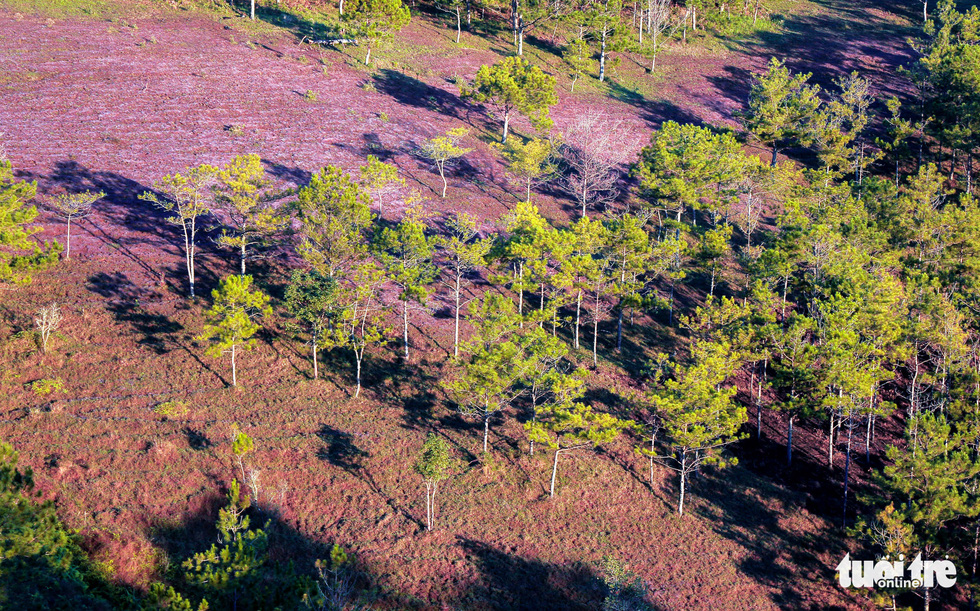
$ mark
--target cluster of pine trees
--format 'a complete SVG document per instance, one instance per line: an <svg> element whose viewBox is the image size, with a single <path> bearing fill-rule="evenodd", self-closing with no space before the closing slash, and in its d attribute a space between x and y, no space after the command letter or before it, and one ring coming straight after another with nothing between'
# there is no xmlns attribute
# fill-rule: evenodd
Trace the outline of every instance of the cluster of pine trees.
<svg viewBox="0 0 980 611"><path fill-rule="evenodd" d="M190 296L194 296L197 235L217 218L224 229L218 243L235 250L241 268L215 288L201 340L230 358L233 386L238 384L238 355L250 346L263 318L278 310L288 332L308 345L314 379L318 375L321 350L346 350L354 358L354 397L359 396L364 357L393 341L410 361L411 329L441 289L454 317L453 358L441 384L448 404L482 423L482 452L492 452L491 424L517 417L527 433L528 452L545 447L552 453L551 492L554 496L560 456L627 437L642 457L678 472L678 512L683 514L688 477L708 465L723 467L737 460L725 449L777 414L785 425L785 462L792 464L794 426L825 426L828 469L842 469L840 519L878 557L954 558L964 581L976 582L980 516L980 207L973 193L973 157L980 135L979 9L961 13L944 0L917 45L922 57L907 73L916 90L910 104L886 100L885 134L871 135L875 101L869 81L856 74L840 77L827 92L775 59L753 83L742 134L711 126L666 122L654 133L625 178L605 167L599 190L615 194L617 179L632 182L629 192L597 199L581 151L546 138L507 138L511 110L527 115L536 129L547 130L554 83L518 57L481 70L463 95L503 110L503 153L528 198L490 226L463 212L431 217L421 205L410 205L396 222L372 211L399 180L396 167L371 158L356 178L333 166L325 167L294 193L274 192L256 155L239 156L223 168L204 165L162 178L143 198L167 211L183 237ZM0 166L0 281L25 281L31 270L56 261L61 246L28 241L36 211L26 206L36 187L14 179L9 161ZM221 519L222 543L188 564L188 579L219 580L211 565L227 567L227 580L244 576L265 535L250 526L236 483ZM591 368L630 349L647 364L635 377L637 392L602 411L586 401ZM283 301L274 303L246 272L246 263L286 236L306 265L292 273ZM903 424L905 441L889 446L871 498L854 500L853 469L870 469L876 423L890 417ZM531 201L534 186L555 175L582 211L572 223L550 222ZM451 468L451 452L430 439L416 468L427 485L427 525L433 525L436 486ZM456 129L421 148L444 180L452 161L468 153ZM674 338L650 354L636 345L657 324ZM538 23L531 8L514 2L516 39ZM815 160L808 168L779 158L780 151L806 152ZM772 151L768 160L745 153L744 136ZM320 572L323 583L347 561L333 560ZM160 590L154 594L185 606L179 593ZM922 588L927 606L936 593Z"/></svg>

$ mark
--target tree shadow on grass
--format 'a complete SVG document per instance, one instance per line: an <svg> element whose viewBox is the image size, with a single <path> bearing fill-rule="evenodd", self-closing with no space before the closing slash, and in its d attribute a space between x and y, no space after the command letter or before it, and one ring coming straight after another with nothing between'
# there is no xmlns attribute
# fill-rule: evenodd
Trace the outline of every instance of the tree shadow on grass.
<svg viewBox="0 0 980 611"><path fill-rule="evenodd" d="M480 579L454 603L462 608L475 608L499 610L532 610L536 611L559 610L564 611L600 609L606 593L605 587L593 568L581 563L562 566L516 555L513 548L509 551L498 549L478 540L460 537L457 542L468 558L480 571Z"/></svg>
<svg viewBox="0 0 980 611"><path fill-rule="evenodd" d="M394 98L398 103L415 108L423 108L439 112L448 116L458 117L458 112L462 104L458 96L392 69L385 68L379 71L373 78L375 86L378 91Z"/></svg>
<svg viewBox="0 0 980 611"><path fill-rule="evenodd" d="M313 579L316 575L315 562L321 558L329 561L332 543L312 539L281 519L278 507L262 502L247 509L252 528L263 528L268 536L267 561L256 569L249 582L258 587L243 588L237 594L227 589L218 590L208 585L200 586L190 584L184 579L182 569L171 572L171 583L181 592L188 593L195 606L202 597L209 599L212 608L234 608L240 611L277 608L288 609L304 609L302 602L304 593L316 594ZM166 553L171 567L180 567L184 561L196 554L207 550L217 539L218 532L216 526L219 509L227 505L227 498L216 491L206 495L196 506L175 519L159 520L151 526L151 540ZM354 564L352 570L355 575L355 596L359 595L368 600L376 598L373 580L369 572L354 556L348 555Z"/></svg>
<svg viewBox="0 0 980 611"><path fill-rule="evenodd" d="M166 221L167 214L149 203L139 199L139 195L149 189L141 183L116 173L107 171L94 171L71 159L56 162L54 170L49 176L37 176L45 189L65 189L70 191L93 190L105 192L105 197L95 204L93 216L77 221L91 233L99 237L150 274L158 273L150 264L132 250L129 246L143 244L146 238L113 236L106 232L106 223L95 222L92 218L99 217L132 231L158 236L166 242L175 243L179 238L178 229Z"/></svg>
<svg viewBox="0 0 980 611"><path fill-rule="evenodd" d="M382 498L389 508L402 515L407 522L413 523L420 529L424 528L424 523L396 501L393 497L383 490L374 478L369 467L363 464L363 459L370 457L370 453L358 447L352 434L323 423L316 435L326 444L316 451L317 458L341 469L361 481L375 494Z"/></svg>
<svg viewBox="0 0 980 611"><path fill-rule="evenodd" d="M281 9L276 6L256 6L256 18L289 31L301 40L308 39L312 41L333 39L341 37L339 31L335 26L322 23L308 19L291 12Z"/></svg>
<svg viewBox="0 0 980 611"><path fill-rule="evenodd" d="M703 119L690 111L681 107L674 103L662 100L648 100L642 93L626 87L611 78L608 82L609 95L615 99L632 106L640 112L640 118L652 126L658 126L667 121L673 121L683 124L689 123L699 125L703 124Z"/></svg>
<svg viewBox="0 0 980 611"><path fill-rule="evenodd" d="M317 435L326 446L317 451L317 457L352 474L362 469L362 459L370 456L370 454L356 445L354 435L322 423Z"/></svg>
<svg viewBox="0 0 980 611"><path fill-rule="evenodd" d="M89 277L85 287L106 299L106 307L116 320L131 325L134 331L142 336L138 343L149 347L159 354L167 353L175 339L175 334L183 329L182 325L166 316L149 312L141 308L140 301L151 298L154 294L133 284L124 272L99 272Z"/></svg>
<svg viewBox="0 0 980 611"><path fill-rule="evenodd" d="M719 534L748 552L739 565L740 571L768 588L773 603L780 608L823 610L845 608L838 606L828 606L825 601L813 602L801 584L810 581L817 582L815 589L825 588L834 581L834 568L821 560L820 554L840 559L846 553L845 540L837 530L829 527L796 531L784 526L786 516L795 513L794 505L803 505L802 495L793 493L741 467L736 467L718 477L701 477L689 488L691 499L698 498L705 502L690 505L690 510L700 515Z"/></svg>

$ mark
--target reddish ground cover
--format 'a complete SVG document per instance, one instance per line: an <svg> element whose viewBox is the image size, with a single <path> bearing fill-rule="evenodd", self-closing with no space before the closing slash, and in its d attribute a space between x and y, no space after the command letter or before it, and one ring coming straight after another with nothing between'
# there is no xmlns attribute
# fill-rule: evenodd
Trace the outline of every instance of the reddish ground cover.
<svg viewBox="0 0 980 611"><path fill-rule="evenodd" d="M388 348L371 355L363 398L349 398L350 364L341 356L328 363L329 379L313 383L303 348L270 328L257 350L243 357L240 393L227 388L227 363L208 358L192 339L201 329L201 307L185 301L181 254L175 230L136 196L164 174L202 163L222 164L239 153L257 152L282 184L297 186L328 162L353 171L370 152L392 161L433 210L467 209L490 224L518 200L488 142L497 127L475 108L460 102L452 76L468 77L498 55L485 45L456 51L441 27L417 19L373 74L334 50L321 55L286 33L249 36L237 22L163 13L123 24L98 20L47 20L0 12L0 130L19 175L38 180L42 194L77 188L102 189L108 196L74 233L73 260L39 276L31 287L2 295L5 312L0 437L17 447L69 524L80 530L99 558L112 560L121 580L140 585L204 543L232 469L229 436L235 423L255 438L257 450L248 462L261 471L260 502L277 516L275 554L309 560L335 540L355 551L391 606L486 608L593 608L601 598L594 565L604 554L618 556L654 587L653 599L664 609L863 608L866 603L835 588L833 568L844 550L823 534L832 527L811 494L762 476L769 445L722 478L695 481L692 516L673 515L674 478L663 470L651 491L644 466L624 444L601 456L571 455L563 465L557 499L546 500L548 456L523 454L523 433L513 420L494 426L495 462L459 475L440 492L437 531L422 532L423 496L410 465L426 431L438 430L469 453L478 447L473 427L445 409L435 384L449 351L451 322L441 313L417 315L412 362L403 364ZM622 161L632 159L658 123L668 118L729 124L744 99L751 72L762 67L773 49L807 48L795 68L866 71L884 77L905 55L902 41L866 30L855 35L821 12L785 22L783 32L697 52L679 47L665 53L652 95L644 99L630 84L649 77L625 59L608 91L592 85L571 96L565 89L553 114L559 131L577 115L596 109L621 123ZM445 201L433 191L439 178L413 155L420 139L462 124L474 127L473 152L455 172ZM39 355L11 332L28 328L36 304L53 300L65 305L67 319L50 354ZM797 481L822 464L820 431L801 427ZM199 264L206 289L235 267L232 257L205 245ZM23 384L53 376L65 379L67 394L35 397ZM542 196L536 199L554 219L574 214L567 200ZM186 416L163 418L153 407L176 398L191 406ZM596 375L621 388L630 383L616 364L605 363ZM892 15L867 11L848 18L885 27ZM45 238L61 238L65 225L45 215ZM767 415L767 434L781 441L782 423ZM893 80L882 81L882 92L898 90ZM803 43L799 38L816 35L820 44Z"/></svg>

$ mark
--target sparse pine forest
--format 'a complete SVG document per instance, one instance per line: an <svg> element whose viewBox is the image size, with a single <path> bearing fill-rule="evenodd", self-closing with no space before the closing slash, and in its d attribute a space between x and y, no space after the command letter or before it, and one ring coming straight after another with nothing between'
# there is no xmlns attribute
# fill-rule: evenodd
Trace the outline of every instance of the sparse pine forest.
<svg viewBox="0 0 980 611"><path fill-rule="evenodd" d="M980 8L966 2L844 2L837 0L510 0L238 0L10 0L0 5L0 504L0 609L224 609L975 609L980 599L980 215L973 159L980 146ZM875 561L911 561L951 562L957 579L863 587ZM841 573L847 557L864 561L864 573Z"/></svg>

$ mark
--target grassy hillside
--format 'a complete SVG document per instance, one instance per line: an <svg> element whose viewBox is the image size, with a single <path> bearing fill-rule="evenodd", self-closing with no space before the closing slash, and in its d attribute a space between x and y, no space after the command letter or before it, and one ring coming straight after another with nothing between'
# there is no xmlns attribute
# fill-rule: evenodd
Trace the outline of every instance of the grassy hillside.
<svg viewBox="0 0 980 611"><path fill-rule="evenodd" d="M827 500L840 476L824 465L820 425L800 426L799 458L792 469L775 468L785 433L780 417L767 413L764 438L739 443L740 465L722 473L706 472L692 482L690 514L675 515L676 477L658 466L651 486L648 464L623 440L597 453L582 451L564 456L555 499L547 497L551 453L526 454L526 435L515 419L493 426L491 460L479 460L481 428L453 411L438 385L453 347L448 295L441 293L431 311L414 315L412 359L401 359L396 344L369 353L362 396L352 398L352 361L346 353L328 354L326 379L314 381L305 347L291 338L278 314L239 364L240 389L231 388L227 361L208 357L199 341L207 299L186 300L180 235L138 196L166 173L255 151L282 188L299 187L327 163L355 171L370 153L396 164L409 185L385 209L387 219L399 217L411 189L421 194L428 211L468 210L487 232L523 195L490 145L500 127L459 97L457 82L512 51L507 30L486 37L465 32L459 46L446 20L423 12L365 68L358 48L313 47L303 37L325 30L308 12L262 7L256 24L226 9L144 2L7 0L0 8L0 126L8 154L21 178L38 181L41 194L84 188L106 192L95 213L73 225L73 257L0 299L0 434L36 472L37 485L98 561L111 563L116 580L139 588L173 574L176 563L212 542L214 521L235 468L231 434L237 426L256 440L247 464L260 471L257 504L273 520L272 556L310 566L336 542L355 552L386 608L590 609L602 602L601 563L605 556L620 560L653 587L649 598L661 609L870 609L868 601L835 585L834 566L849 549ZM751 79L773 55L788 56L793 69L814 71L819 82L856 69L871 77L880 96L903 92L893 70L908 58L909 16L891 4L806 0L772 3L762 27L730 34L691 32L689 45L669 44L652 76L635 56L623 53L606 84L589 75L570 93L570 81L547 31L535 32L525 53L559 78L559 102L551 112L558 132L584 113L598 113L615 128L624 169L665 119L735 126ZM662 349L677 331L658 315L628 327L625 354L613 352L613 322L601 325L600 364L589 379L594 404L613 409L638 385L634 377L647 355ZM436 531L424 531L424 488L411 466L428 431L445 436L467 466L440 489ZM415 153L421 140L460 126L470 127L473 152L451 175L447 199L437 197L442 181ZM30 332L38 305L61 303L66 320L48 353L40 353ZM238 265L235 257L202 239L200 293L205 294ZM260 263L255 274L278 300L295 257L286 254ZM563 225L575 216L574 203L551 191L534 197L546 216ZM62 239L65 223L44 212L42 239ZM62 379L65 391L40 396L29 385L41 379ZM898 433L883 425L878 450ZM704 298L692 290L678 297L689 305ZM592 355L584 349L574 357L587 365ZM187 410L160 408L169 401L184 404ZM522 119L515 130L531 133Z"/></svg>

